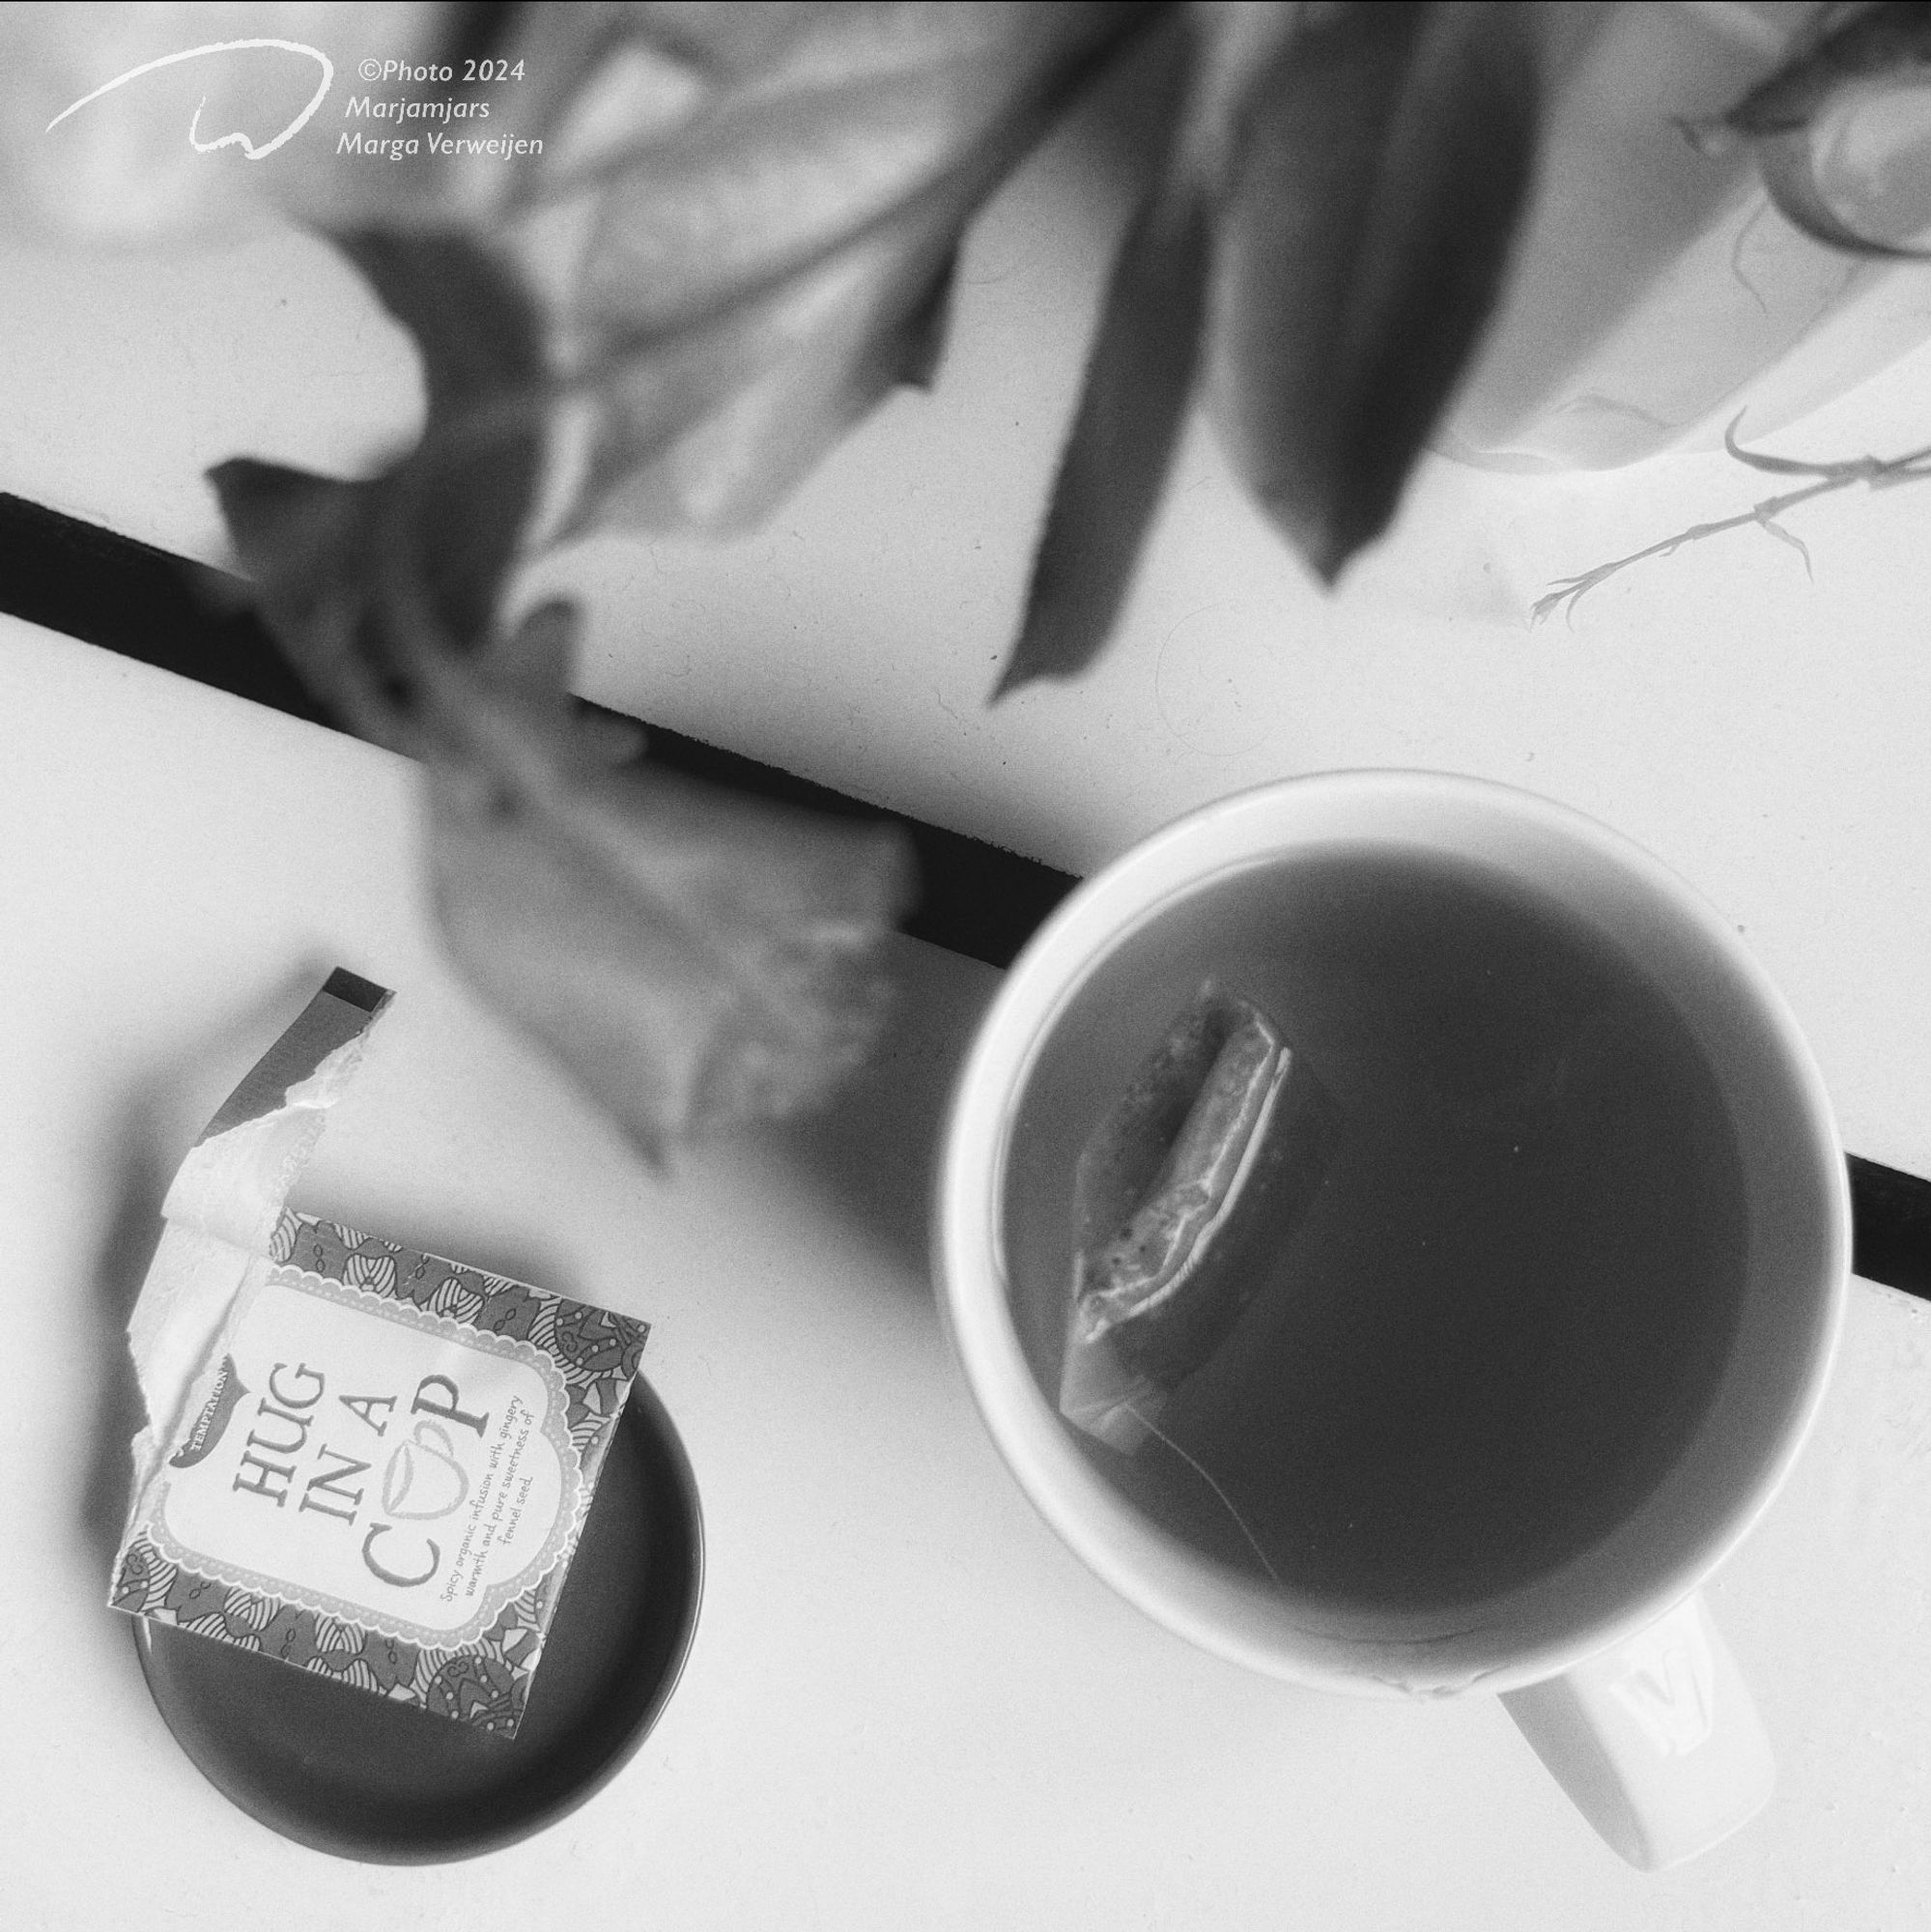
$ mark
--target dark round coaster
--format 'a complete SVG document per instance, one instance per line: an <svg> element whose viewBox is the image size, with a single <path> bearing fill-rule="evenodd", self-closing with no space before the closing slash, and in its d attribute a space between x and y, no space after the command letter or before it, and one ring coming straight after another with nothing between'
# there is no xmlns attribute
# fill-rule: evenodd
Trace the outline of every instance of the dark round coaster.
<svg viewBox="0 0 1931 1932"><path fill-rule="evenodd" d="M646 1735L674 1688L694 1634L701 1589L702 1535L695 1479L667 1413L640 1378L613 1437L515 1739L503 1739L212 1639L135 1618L136 1649L154 1699L178 1742L212 1782L244 1811L293 1840L337 1856L378 1862L437 1862L491 1851L535 1832L581 1804L617 1770Z"/></svg>

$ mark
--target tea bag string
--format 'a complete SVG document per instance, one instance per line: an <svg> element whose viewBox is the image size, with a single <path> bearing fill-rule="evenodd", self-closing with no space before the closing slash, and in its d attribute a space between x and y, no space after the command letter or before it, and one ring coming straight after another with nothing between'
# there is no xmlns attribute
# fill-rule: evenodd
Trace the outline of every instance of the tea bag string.
<svg viewBox="0 0 1931 1932"><path fill-rule="evenodd" d="M1277 1589L1285 1587L1263 1548L1223 1488L1196 1459L1129 1402L1122 1404L1122 1408L1186 1463L1211 1491L1230 1516Z"/></svg>

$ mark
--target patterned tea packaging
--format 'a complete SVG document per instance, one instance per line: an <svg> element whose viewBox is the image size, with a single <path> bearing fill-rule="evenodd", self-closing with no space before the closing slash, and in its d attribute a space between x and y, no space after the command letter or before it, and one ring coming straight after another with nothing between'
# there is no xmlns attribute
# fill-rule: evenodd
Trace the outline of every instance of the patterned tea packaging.
<svg viewBox="0 0 1931 1932"><path fill-rule="evenodd" d="M162 1317L135 1322L132 1337L154 1425L136 1443L136 1490L110 1593L112 1605L507 1736L516 1732L575 1546L644 1346L646 1324L279 1207L264 1212L320 1129L291 1116L330 1102L382 999L319 1018L349 1038L316 1037L318 1005L366 984L338 975L242 1089L198 1145L163 1209L169 1225L143 1298L162 1303ZM156 1375L158 1338L198 1331L197 1361L187 1377ZM236 1216L233 1205L265 1173L272 1179ZM339 1053L335 1087L315 1077ZM303 1031L291 1064L269 1065Z"/></svg>

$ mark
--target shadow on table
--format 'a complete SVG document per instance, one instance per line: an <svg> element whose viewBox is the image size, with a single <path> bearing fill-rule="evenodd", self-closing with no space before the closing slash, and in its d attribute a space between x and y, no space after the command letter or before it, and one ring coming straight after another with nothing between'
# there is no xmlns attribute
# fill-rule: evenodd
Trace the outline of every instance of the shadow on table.
<svg viewBox="0 0 1931 1932"><path fill-rule="evenodd" d="M899 937L889 959L897 982L897 998L887 1031L867 1066L843 1088L827 1110L777 1129L773 1138L782 1156L824 1189L917 1280L928 1279L931 1194L946 1104L980 1018L1000 983L996 970L934 946Z"/></svg>

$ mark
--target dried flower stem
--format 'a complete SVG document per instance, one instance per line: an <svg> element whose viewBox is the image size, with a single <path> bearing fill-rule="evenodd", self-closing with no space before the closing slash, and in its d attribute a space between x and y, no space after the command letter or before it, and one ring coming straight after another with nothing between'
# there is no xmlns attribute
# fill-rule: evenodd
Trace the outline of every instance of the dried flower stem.
<svg viewBox="0 0 1931 1932"><path fill-rule="evenodd" d="M1739 416L1725 429L1724 445L1730 455L1749 467L1767 472L1813 477L1811 483L1764 499L1732 517L1696 525L1632 554L1557 582L1531 609L1531 622L1540 622L1561 611L1571 622L1577 600L1615 574L1650 558L1669 555L1685 545L1752 526L1800 552L1808 573L1811 564L1807 547L1777 521L1785 512L1815 497L1861 483L1872 490L1931 478L1931 443L1896 458L1859 457L1837 461L1805 462L1746 450L1734 440Z"/></svg>

